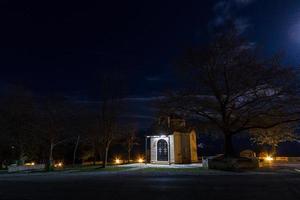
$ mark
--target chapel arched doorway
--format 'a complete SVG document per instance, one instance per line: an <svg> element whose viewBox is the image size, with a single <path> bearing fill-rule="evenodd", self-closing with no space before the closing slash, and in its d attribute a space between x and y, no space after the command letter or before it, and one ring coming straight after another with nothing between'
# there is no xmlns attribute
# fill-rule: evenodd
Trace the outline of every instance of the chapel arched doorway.
<svg viewBox="0 0 300 200"><path fill-rule="evenodd" d="M159 141L158 139L157 146L157 161L168 161L168 144L166 140L162 139L160 139Z"/></svg>

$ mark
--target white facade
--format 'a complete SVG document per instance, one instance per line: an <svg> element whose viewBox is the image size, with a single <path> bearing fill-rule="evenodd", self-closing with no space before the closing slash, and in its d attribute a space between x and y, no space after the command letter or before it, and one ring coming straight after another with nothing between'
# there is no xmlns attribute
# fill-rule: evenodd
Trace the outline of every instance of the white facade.
<svg viewBox="0 0 300 200"><path fill-rule="evenodd" d="M173 135L170 135L166 136L154 136L150 137L150 162L153 163L174 163L174 139ZM166 161L159 161L157 158L157 145L159 140L163 140L167 142L168 146L168 160Z"/></svg>
<svg viewBox="0 0 300 200"><path fill-rule="evenodd" d="M150 160L149 158L150 163L168 164L177 163L192 163L198 161L197 155L196 134L194 130L189 131L191 132L175 132L171 135L164 135L160 136L158 135L148 136L150 139Z"/></svg>

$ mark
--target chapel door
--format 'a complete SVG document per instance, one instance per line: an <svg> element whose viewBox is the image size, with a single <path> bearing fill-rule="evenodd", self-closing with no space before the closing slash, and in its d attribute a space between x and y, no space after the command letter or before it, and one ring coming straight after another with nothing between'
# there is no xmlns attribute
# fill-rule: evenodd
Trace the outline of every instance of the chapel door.
<svg viewBox="0 0 300 200"><path fill-rule="evenodd" d="M161 139L157 142L157 161L168 161L168 145L166 141L167 140Z"/></svg>

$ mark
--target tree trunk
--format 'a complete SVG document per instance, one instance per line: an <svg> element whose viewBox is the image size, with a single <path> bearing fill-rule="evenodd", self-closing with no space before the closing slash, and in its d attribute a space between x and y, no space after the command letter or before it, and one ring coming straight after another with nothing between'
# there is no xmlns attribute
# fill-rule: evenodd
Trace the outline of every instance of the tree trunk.
<svg viewBox="0 0 300 200"><path fill-rule="evenodd" d="M277 148L275 144L272 144L272 147L271 152L272 150L271 154L274 158L276 161L276 158Z"/></svg>
<svg viewBox="0 0 300 200"><path fill-rule="evenodd" d="M0 169L3 169L4 163L4 162L1 158L0 160Z"/></svg>
<svg viewBox="0 0 300 200"><path fill-rule="evenodd" d="M105 150L105 154L103 159L102 166L104 168L106 168L107 164L107 160L108 156L109 147L106 147Z"/></svg>
<svg viewBox="0 0 300 200"><path fill-rule="evenodd" d="M80 139L80 135L78 135L77 138L73 153L73 166L75 166L76 158L76 154L79 144Z"/></svg>
<svg viewBox="0 0 300 200"><path fill-rule="evenodd" d="M236 156L234 150L232 140L232 134L225 134L224 137L224 156L227 157L234 157Z"/></svg>
<svg viewBox="0 0 300 200"><path fill-rule="evenodd" d="M131 150L129 148L128 153L128 163L130 163L131 155Z"/></svg>
<svg viewBox="0 0 300 200"><path fill-rule="evenodd" d="M25 164L25 155L23 147L23 145L20 145L20 149L19 160L18 165L22 165L21 166Z"/></svg>
<svg viewBox="0 0 300 200"><path fill-rule="evenodd" d="M51 170L53 166L53 153L54 145L51 141L50 147L49 158L48 165L47 169L48 168L47 170Z"/></svg>
<svg viewBox="0 0 300 200"><path fill-rule="evenodd" d="M94 142L93 144L93 163L94 167L96 164L97 152L96 148L96 144Z"/></svg>
<svg viewBox="0 0 300 200"><path fill-rule="evenodd" d="M96 153L94 151L93 162L94 167L96 164Z"/></svg>

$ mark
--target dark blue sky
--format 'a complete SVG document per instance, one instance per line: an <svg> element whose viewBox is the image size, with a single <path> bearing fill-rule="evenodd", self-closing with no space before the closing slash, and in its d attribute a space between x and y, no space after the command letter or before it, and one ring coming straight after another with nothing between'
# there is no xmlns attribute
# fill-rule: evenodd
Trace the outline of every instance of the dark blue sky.
<svg viewBox="0 0 300 200"><path fill-rule="evenodd" d="M211 4L204 5L194 2L182 4L181 2L171 1L163 3L144 3L140 1L111 1L104 3L100 1L88 3L72 1L67 3L45 3L41 1L30 3L23 1L17 3L10 1L2 2L0 14L1 33L1 57L0 61L1 67L1 79L5 82L21 82L37 90L45 92L52 90L85 95L97 82L97 76L102 73L106 73L107 69L114 68L127 76L129 80L130 95L155 95L165 84L169 85L169 61L184 47L192 43L200 33L211 17Z"/></svg>
<svg viewBox="0 0 300 200"><path fill-rule="evenodd" d="M138 0L100 1L25 1L1 0L0 5L0 85L4 86L11 83L23 84L38 93L58 92L80 99L88 99L97 92L98 78L101 74L113 71L121 73L126 78L128 94L133 97L139 97L138 101L142 102L145 97L160 96L163 91L176 85L171 73L172 63L186 47L206 42L215 27L221 26L228 19L234 20L242 33L249 37L253 44L262 46L266 53L270 54L279 50L286 52L286 61L293 64L300 63L300 0L212 0L202 1L198 0L190 1L175 0L145 1ZM137 115L146 114L140 111Z"/></svg>

